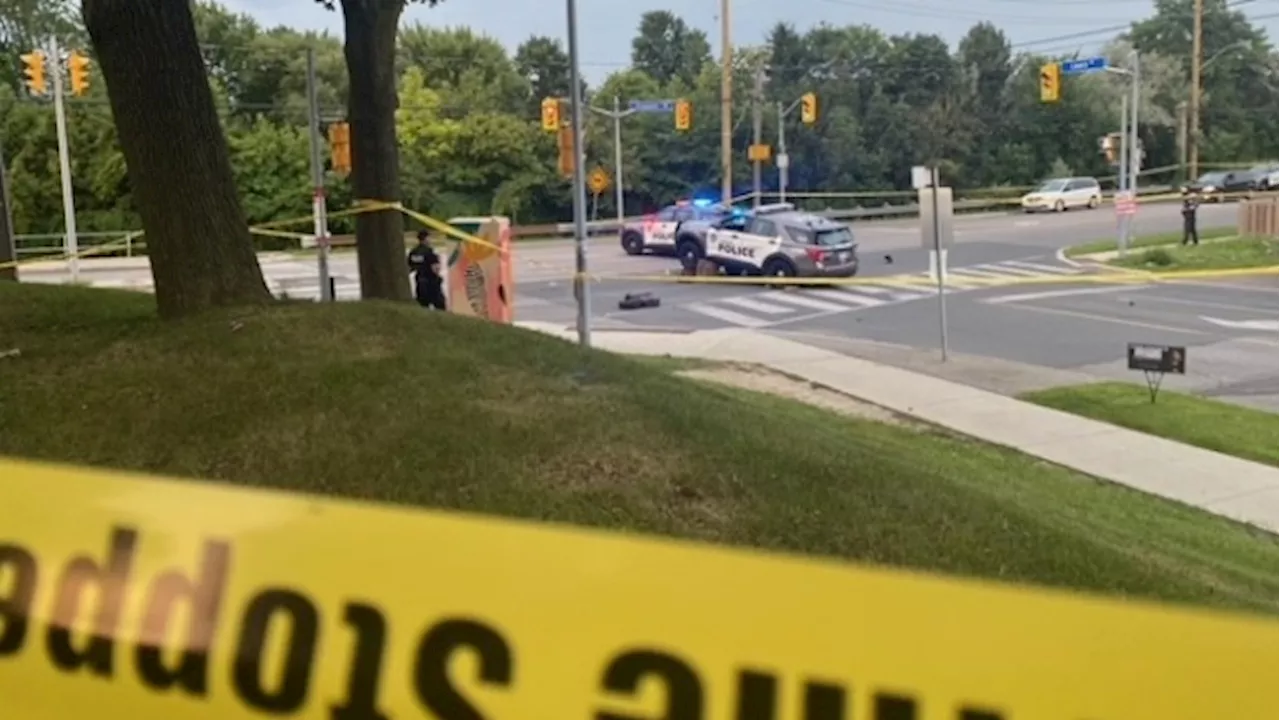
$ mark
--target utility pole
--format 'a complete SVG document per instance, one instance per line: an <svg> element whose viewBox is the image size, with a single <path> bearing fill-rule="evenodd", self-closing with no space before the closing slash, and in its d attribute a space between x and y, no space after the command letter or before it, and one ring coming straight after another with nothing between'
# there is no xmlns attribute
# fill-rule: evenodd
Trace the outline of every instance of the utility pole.
<svg viewBox="0 0 1280 720"><path fill-rule="evenodd" d="M612 119L614 126L614 175L616 214L619 232L621 232L625 214L624 206L623 171L622 162L621 119L634 114L634 110L621 110L619 97L614 95L612 111L590 106L589 110L605 117Z"/></svg>
<svg viewBox="0 0 1280 720"><path fill-rule="evenodd" d="M754 74L753 99L752 105L753 125L753 144L759 147L763 142L763 112L764 70L763 65L757 65ZM753 207L759 207L761 203L762 183L762 163L758 157L752 161L753 169Z"/></svg>
<svg viewBox="0 0 1280 720"><path fill-rule="evenodd" d="M1179 103L1177 108L1178 116L1178 130L1177 143L1179 174L1178 176L1180 181L1187 181L1191 179L1187 175L1188 125L1188 103L1185 101Z"/></svg>
<svg viewBox="0 0 1280 720"><path fill-rule="evenodd" d="M320 298L322 302L330 302L334 300L330 280L329 257L329 236L327 222L327 206L321 145L320 122L317 92L316 64L314 48L309 46L307 50L307 85L311 173L313 188L313 220L317 249L317 263Z"/></svg>
<svg viewBox="0 0 1280 720"><path fill-rule="evenodd" d="M730 204L733 192L732 169L732 81L733 77L732 68L731 7L731 0L721 0L722 81L721 86L721 152L722 182L722 201L726 206Z"/></svg>
<svg viewBox="0 0 1280 720"><path fill-rule="evenodd" d="M48 45L49 49L48 58L50 74L52 75L52 91L54 104L64 216L64 252L68 259L68 267L71 283L77 283L79 278L79 253L68 143L62 60L56 37L50 37Z"/></svg>
<svg viewBox="0 0 1280 720"><path fill-rule="evenodd" d="M1131 71L1132 75L1130 112L1131 116L1131 141L1129 146L1130 158L1130 164L1128 168L1130 175L1130 190L1136 204L1138 192L1138 178L1142 160L1141 143L1139 135L1140 76L1140 57L1136 48L1131 51Z"/></svg>
<svg viewBox="0 0 1280 720"><path fill-rule="evenodd" d="M579 344L583 347L590 347L590 300L587 274L586 191L585 184L583 136L583 103L580 73L576 7L576 0L566 0L571 88L570 92L571 122L574 145L572 150L574 158L573 166L572 189L575 244L575 272L574 285L578 302L577 325Z"/></svg>
<svg viewBox="0 0 1280 720"><path fill-rule="evenodd" d="M1203 51L1203 0L1194 0L1193 8L1192 55L1191 59L1189 113L1188 152L1189 178L1198 177L1198 139L1200 130L1201 78L1201 67Z"/></svg>
<svg viewBox="0 0 1280 720"><path fill-rule="evenodd" d="M7 167L2 148L0 146L0 280L18 281L16 244L13 229Z"/></svg>

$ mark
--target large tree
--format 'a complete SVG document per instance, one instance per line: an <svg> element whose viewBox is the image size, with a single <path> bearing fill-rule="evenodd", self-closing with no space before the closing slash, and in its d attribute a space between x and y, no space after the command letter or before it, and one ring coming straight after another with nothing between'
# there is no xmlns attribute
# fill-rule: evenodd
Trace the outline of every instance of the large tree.
<svg viewBox="0 0 1280 720"><path fill-rule="evenodd" d="M82 0L82 15L104 79L136 205L146 234L158 310L163 318L181 317L216 306L261 303L270 301L232 174L227 143L220 124L199 47L190 3L184 2L138 2L134 0Z"/></svg>
<svg viewBox="0 0 1280 720"><path fill-rule="evenodd" d="M400 198L399 155L395 113L397 105L396 46L400 19L407 2L420 2L434 8L441 0L339 0L344 18L345 52L349 82L348 119L351 127L352 191L358 200L398 202ZM362 297L401 300L410 299L410 290L404 264L404 227L402 215L394 209L358 214L356 222L357 255ZM335 7L335 0L315 0L330 10Z"/></svg>

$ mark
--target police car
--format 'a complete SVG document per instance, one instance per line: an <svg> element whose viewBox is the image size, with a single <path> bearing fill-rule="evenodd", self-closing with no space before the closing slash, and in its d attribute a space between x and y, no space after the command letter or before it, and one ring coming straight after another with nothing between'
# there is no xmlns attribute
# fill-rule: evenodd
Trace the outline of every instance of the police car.
<svg viewBox="0 0 1280 720"><path fill-rule="evenodd" d="M708 228L701 238L691 233L681 234L676 250L685 269L695 269L699 260L710 260L729 274L777 277L851 277L857 273L859 264L856 244L850 227L815 214L798 211L789 202L759 207L748 213L735 213Z"/></svg>
<svg viewBox="0 0 1280 720"><path fill-rule="evenodd" d="M621 246L628 255L641 255L647 251L658 253L674 253L681 224L692 221L710 223L719 221L729 214L721 205L701 200L694 201L683 201L663 209L655 214L647 216L642 220L624 225L621 235Z"/></svg>

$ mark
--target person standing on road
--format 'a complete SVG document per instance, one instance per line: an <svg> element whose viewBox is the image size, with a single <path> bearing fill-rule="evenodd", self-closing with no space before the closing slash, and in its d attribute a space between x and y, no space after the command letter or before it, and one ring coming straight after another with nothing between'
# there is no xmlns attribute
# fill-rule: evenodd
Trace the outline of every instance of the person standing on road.
<svg viewBox="0 0 1280 720"><path fill-rule="evenodd" d="M440 258L430 244L428 232L424 229L417 232L418 245L410 251L407 260L408 266L414 277L415 297L421 306L441 310L446 309Z"/></svg>
<svg viewBox="0 0 1280 720"><path fill-rule="evenodd" d="M1198 245L1199 241L1197 222L1197 212L1200 201L1197 193L1189 189L1184 189L1181 210L1183 218L1184 233L1182 241L1183 245L1191 244Z"/></svg>

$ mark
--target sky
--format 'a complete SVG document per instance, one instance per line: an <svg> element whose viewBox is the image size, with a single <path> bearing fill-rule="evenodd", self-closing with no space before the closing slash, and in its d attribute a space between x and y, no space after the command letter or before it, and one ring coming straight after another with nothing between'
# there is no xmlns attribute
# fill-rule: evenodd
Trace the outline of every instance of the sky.
<svg viewBox="0 0 1280 720"><path fill-rule="evenodd" d="M793 24L800 32L823 22L835 25L868 24L888 34L914 33L937 34L953 45L977 22L990 21L1002 29L1013 44L1029 43L1026 49L1053 53L1092 52L1116 33L1097 34L1053 40L1065 36L1126 24L1152 14L1152 0L894 0L731 0L732 43L736 46L763 43L770 28L780 21ZM671 10L692 26L706 32L717 57L720 40L719 0L577 0L578 32L582 73L593 84L629 62L630 44L643 13L655 10ZM500 40L511 51L531 35L567 39L566 3L562 0L445 0L434 8L410 4L403 22L443 27L465 26ZM220 0L228 9L249 14L266 26L285 25L299 29L326 30L341 38L341 13L326 11L313 0ZM1270 15L1255 21L1275 43L1277 36L1276 0L1248 0L1238 8L1248 15Z"/></svg>

